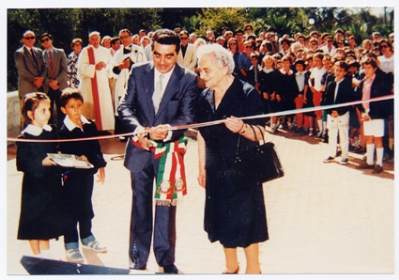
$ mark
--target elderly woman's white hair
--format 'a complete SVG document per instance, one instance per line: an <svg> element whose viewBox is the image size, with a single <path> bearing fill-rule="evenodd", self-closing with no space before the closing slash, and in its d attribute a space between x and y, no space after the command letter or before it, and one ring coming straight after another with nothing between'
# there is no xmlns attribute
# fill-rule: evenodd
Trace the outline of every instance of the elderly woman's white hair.
<svg viewBox="0 0 399 280"><path fill-rule="evenodd" d="M235 65L232 54L226 49L220 45L218 44L205 44L207 45L202 45L198 47L197 54L198 61L200 61L203 56L210 55L212 55L216 58L218 66L223 67L228 66L228 70L231 74L234 70Z"/></svg>

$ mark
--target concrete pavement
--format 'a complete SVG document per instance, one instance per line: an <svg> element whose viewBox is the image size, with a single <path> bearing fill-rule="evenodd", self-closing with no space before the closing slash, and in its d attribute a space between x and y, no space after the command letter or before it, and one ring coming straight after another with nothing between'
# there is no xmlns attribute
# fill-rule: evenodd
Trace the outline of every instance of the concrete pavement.
<svg viewBox="0 0 399 280"><path fill-rule="evenodd" d="M376 279L393 277L395 270L394 247L394 175L393 164L384 163L384 172L373 176L370 169L365 171L355 169L361 160L361 156L350 153L349 164L345 166L339 164L340 157L334 162L326 164L322 162L327 154L327 145L312 137L295 135L289 131L281 131L278 135L269 135L269 139L275 143L286 174L284 177L264 184L264 191L270 240L260 244L260 257L262 273L272 277L282 274L287 277L302 274L379 274ZM108 254L98 254L82 249L87 264L120 268L128 268L128 235L131 201L130 177L121 160L110 160L114 156L123 153L124 145L117 139L102 140L103 152L108 163L106 170L106 182L102 185L96 184L94 189L93 204L95 215L93 222L93 232L99 241L108 247ZM197 142L190 138L185 160L188 185L188 195L178 207L177 216L177 235L176 264L180 270L189 275L207 275L220 274L224 269L224 256L222 248L218 242L210 243L203 228L204 191L197 183ZM22 256L31 254L28 242L16 240L16 236L18 224L22 173L16 170L12 147L8 150L7 173L7 275L26 275L27 273L19 262ZM50 241L53 258L65 261L65 255L62 238L58 241ZM151 253L145 274L153 274L159 269ZM245 272L245 252L238 250L241 273Z"/></svg>

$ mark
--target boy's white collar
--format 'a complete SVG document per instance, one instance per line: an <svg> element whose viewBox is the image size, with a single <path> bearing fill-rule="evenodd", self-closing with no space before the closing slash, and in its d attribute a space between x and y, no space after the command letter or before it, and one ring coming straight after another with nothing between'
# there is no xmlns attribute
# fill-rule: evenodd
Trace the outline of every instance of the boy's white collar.
<svg viewBox="0 0 399 280"><path fill-rule="evenodd" d="M66 116L64 120L64 125L66 126L69 131L71 131L77 127L79 128L76 124L72 122L68 116ZM82 115L80 117L83 125L84 124L89 124L90 122L87 118Z"/></svg>

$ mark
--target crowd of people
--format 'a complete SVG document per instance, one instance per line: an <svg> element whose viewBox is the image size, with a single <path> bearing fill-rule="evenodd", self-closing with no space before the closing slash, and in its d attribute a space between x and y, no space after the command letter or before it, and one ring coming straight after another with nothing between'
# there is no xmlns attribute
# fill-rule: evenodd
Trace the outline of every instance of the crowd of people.
<svg viewBox="0 0 399 280"><path fill-rule="evenodd" d="M74 38L71 43L72 52L66 57L65 51L54 47L52 34L44 33L40 37L43 50L35 46L36 34L30 30L24 33L22 38L23 46L14 53L19 76L18 90L24 117L22 138L57 137L47 123L55 123L64 139L86 137L101 133L121 135L126 132L133 133L132 137L120 136L121 141L127 141L124 166L130 170L133 193L129 249L130 269L145 270L154 232L154 251L157 262L165 273L179 273L174 263L176 206L174 199L185 194L184 161L177 161L170 158L183 158L185 143L183 131L170 131L170 126L225 119L224 124L198 130L199 156L199 183L206 189L207 197L205 205L205 229L211 242L219 240L223 246L226 257L226 273L238 273L239 269L236 254L236 247L244 247L247 259L247 273L259 273L258 243L268 239L265 209L261 183L250 180L246 189L227 177L230 161L219 161L234 156L236 139L241 137L247 145L255 141L253 127L260 127L260 133L278 133L282 130L292 130L293 134L319 138L328 143L327 157L322 162L327 163L340 156L340 164L347 164L349 150L365 154L367 159L357 168L372 169L375 174L383 171L383 160L393 160L393 130L394 112L393 99L375 102L367 102L371 98L394 94L394 34L384 39L378 31L359 43L351 32L338 29L332 34L313 31L308 35L299 33L278 37L273 27L255 36L252 25L246 24L243 29L231 30L223 28L217 37L213 30L207 30L204 38L177 28L173 31L164 29L148 32L143 29L134 35L129 29L121 29L116 37L102 36L96 31L89 33L89 46L83 46L81 38ZM107 250L91 234L93 173L71 172L66 177L64 172L47 169L38 176L47 176L41 191L48 191L48 184L56 184L47 177L62 176L66 185L84 185L87 192L81 193L73 188L66 194L70 220L68 231L53 227L50 235L44 226L33 235L29 234L30 228L37 228L33 222L22 226L20 239L30 239L34 255L47 250L50 245L39 241L64 235L68 259L79 262L84 260L79 250L76 226L79 221L82 244L99 252ZM58 151L76 154L83 160L89 160L87 153L93 149L90 161L96 162L95 169L104 181L104 163L98 142L84 143L80 150L74 145L45 145L34 155L41 166L54 166L46 153ZM33 167L21 165L28 157L30 150L20 143L17 154L18 168L31 178L37 175ZM22 222L31 214L28 210L42 197L23 193ZM239 117L277 112L272 117L244 123ZM155 179L156 185L155 223L152 228L153 183ZM43 208L35 214L38 220L49 211ZM167 162L173 166L172 171L160 166L160 161ZM319 105L344 105L324 110ZM315 108L304 113L291 111L303 108ZM72 203L75 196L82 196L81 204ZM361 100L361 104L348 106L344 103ZM83 216L76 212L77 207L82 207ZM24 190L30 186L29 181L24 181ZM58 192L53 198L52 202L59 198Z"/></svg>

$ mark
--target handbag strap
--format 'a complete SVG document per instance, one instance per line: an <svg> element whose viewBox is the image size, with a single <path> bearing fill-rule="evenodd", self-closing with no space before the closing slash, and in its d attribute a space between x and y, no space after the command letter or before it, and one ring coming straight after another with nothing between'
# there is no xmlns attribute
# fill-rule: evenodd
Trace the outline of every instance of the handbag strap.
<svg viewBox="0 0 399 280"><path fill-rule="evenodd" d="M243 136L239 135L237 142L236 153L237 158L239 155L240 138ZM254 129L252 125L249 125L249 126L252 130L254 134L255 139L255 143L256 142L258 147L260 146L259 142L257 138L257 136ZM255 126L260 132L262 136L263 144L265 144L266 143L264 138L264 134L259 126L255 125Z"/></svg>
<svg viewBox="0 0 399 280"><path fill-rule="evenodd" d="M261 129L258 125L255 125L255 126L260 132L262 136L263 144L267 143L266 142L264 136L264 134ZM256 139L256 135L255 133L255 137Z"/></svg>

